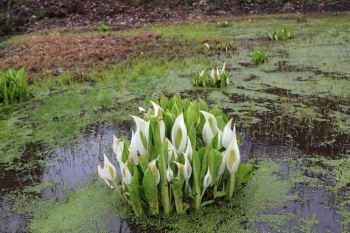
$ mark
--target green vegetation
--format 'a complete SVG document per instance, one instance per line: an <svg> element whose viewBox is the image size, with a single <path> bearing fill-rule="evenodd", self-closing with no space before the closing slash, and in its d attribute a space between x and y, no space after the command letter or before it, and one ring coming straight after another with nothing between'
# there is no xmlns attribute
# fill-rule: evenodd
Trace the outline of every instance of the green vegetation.
<svg viewBox="0 0 350 233"><path fill-rule="evenodd" d="M252 60L255 65L259 65L265 63L269 62L268 61L269 55L262 49L255 51L252 53Z"/></svg>
<svg viewBox="0 0 350 233"><path fill-rule="evenodd" d="M213 68L211 71L210 76L207 70L205 69L195 74L193 78L192 77L192 82L194 86L209 87L218 87L222 88L228 85L229 83L229 74L226 70L225 68L225 64L224 62L222 69L216 68L216 70Z"/></svg>
<svg viewBox="0 0 350 233"><path fill-rule="evenodd" d="M4 71L0 71L0 102L4 102L6 106L7 105L10 105L17 101L22 101L26 99L27 98L28 90L28 84L25 75L24 68L23 68L19 70L8 69L10 70Z"/></svg>
<svg viewBox="0 0 350 233"><path fill-rule="evenodd" d="M99 26L98 25L97 30L99 32L105 32L109 31L109 26L104 24L103 24Z"/></svg>
<svg viewBox="0 0 350 233"><path fill-rule="evenodd" d="M286 28L288 27L284 27L278 30L273 31L269 33L269 38L272 40L286 40L294 38L294 36L289 29Z"/></svg>
<svg viewBox="0 0 350 233"><path fill-rule="evenodd" d="M214 203L225 196L230 198L246 185L252 174L252 165L240 163L240 157L235 126L232 131L232 119L228 120L226 115L220 110L216 108L209 110L204 100L194 101L179 98L176 94L171 100L163 96L150 102L154 108L148 110L143 119L136 116L132 116L135 121L136 129L130 143L125 139L119 139L113 136L113 150L116 156L122 175L115 184L117 175L115 167L111 164L105 155L104 160L104 167L98 166L98 174L110 186L114 188L122 201L127 202L132 206L136 216L140 216L146 213L159 214L162 209L167 214L172 212L174 201L177 213L184 213L191 208L197 209L206 205ZM141 205L146 202L146 206Z"/></svg>
<svg viewBox="0 0 350 233"><path fill-rule="evenodd" d="M229 27L232 25L226 21L224 22L218 22L217 25L219 28L224 28Z"/></svg>

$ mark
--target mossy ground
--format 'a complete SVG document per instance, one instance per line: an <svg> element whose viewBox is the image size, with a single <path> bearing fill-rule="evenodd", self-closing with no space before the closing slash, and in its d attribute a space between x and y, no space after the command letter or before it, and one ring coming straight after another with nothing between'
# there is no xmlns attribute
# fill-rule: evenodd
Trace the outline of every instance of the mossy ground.
<svg viewBox="0 0 350 233"><path fill-rule="evenodd" d="M194 99L201 98L212 104L220 103L224 111L238 123L238 127L250 146L245 159L257 158L258 168L248 186L232 202L222 203L182 216L175 215L133 220L138 223L136 230L142 226L161 231L185 232L189 229L204 232L258 231L311 232L325 222L320 215L298 215L289 211L298 201L307 204L301 187L312 184L313 190L326 189L326 198L322 211L329 213L336 211L341 214L327 229L333 233L349 230L348 166L350 122L350 67L347 59L350 51L349 22L346 14L338 17L306 18L306 22L298 23L296 15L276 16L263 16L237 21L232 20L227 28L217 27L216 23L200 23L193 25L161 26L108 34L84 33L84 38L90 35L97 41L128 34L129 38L138 38L149 30L156 38L137 40L137 47L129 41L124 53L117 56L107 55L100 60L88 59L88 64L74 58L71 63L48 63L39 69L27 69L27 74L31 82L31 96L28 101L10 106L0 105L0 157L1 177L5 177L6 171L16 171L19 179L34 174L45 166L44 160L48 158L56 147L77 143L80 132L90 126L104 122L116 124L129 119L129 115L138 114L137 106L150 107L148 100L152 94L161 92L169 96L175 93ZM115 200L116 196L99 182L92 181L84 187L68 194L66 200L57 203L54 199L43 200L34 195L15 196L16 203L26 203L25 208L14 207L14 211L31 217L29 227L33 232L58 231L107 231L116 217L132 219L128 211ZM194 88L191 83L192 76L201 69L221 66L224 61L229 72L231 85L223 89ZM286 25L295 35L295 39L284 41L269 41L267 33ZM252 64L251 52L263 48L270 54L269 63L257 67ZM232 42L238 47L235 51L209 50L204 44L225 44ZM14 51L25 43L28 37L7 41L3 51ZM264 160L262 150L256 151L252 145L264 142L275 148L275 153L271 149ZM290 149L276 154L284 147L299 149L302 154L295 156ZM56 33L48 37L63 40L68 38L66 34ZM299 166L301 172L289 173L294 166ZM3 57L3 64L11 64ZM64 72L54 73L62 67ZM337 196L334 200L329 197L333 195Z"/></svg>

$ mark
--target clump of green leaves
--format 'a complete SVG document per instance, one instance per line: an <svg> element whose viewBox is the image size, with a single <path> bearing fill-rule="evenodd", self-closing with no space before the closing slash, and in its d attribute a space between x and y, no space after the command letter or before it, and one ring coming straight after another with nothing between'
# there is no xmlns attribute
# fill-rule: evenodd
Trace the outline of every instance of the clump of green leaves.
<svg viewBox="0 0 350 233"><path fill-rule="evenodd" d="M21 101L23 100L27 97L28 89L28 84L25 75L24 68L18 70L10 69L6 71L0 71L0 102L4 102L6 106L7 105L12 104L17 101Z"/></svg>
<svg viewBox="0 0 350 233"><path fill-rule="evenodd" d="M216 68L216 71L213 67L210 74L208 73L206 69L203 70L195 74L193 78L192 77L192 82L194 86L209 87L219 87L223 88L229 84L229 74L225 69L225 64L224 62L222 69Z"/></svg>
<svg viewBox="0 0 350 233"><path fill-rule="evenodd" d="M210 45L208 43L204 43L207 48L212 51L225 51L223 52L233 51L237 49L236 44L234 42L230 41L231 42L223 43L219 43L217 42Z"/></svg>
<svg viewBox="0 0 350 233"><path fill-rule="evenodd" d="M224 22L219 22L217 23L217 27L224 28L229 27L232 25L226 21Z"/></svg>
<svg viewBox="0 0 350 233"><path fill-rule="evenodd" d="M284 27L278 30L273 31L269 33L269 38L272 40L285 40L294 38L294 36L291 32L291 31L286 28L286 27Z"/></svg>
<svg viewBox="0 0 350 233"><path fill-rule="evenodd" d="M98 25L97 30L99 32L104 32L109 31L109 26L104 24L103 24L99 26Z"/></svg>
<svg viewBox="0 0 350 233"><path fill-rule="evenodd" d="M262 49L255 51L252 53L252 60L255 65L264 64L262 63L267 63L268 61L269 55Z"/></svg>
<svg viewBox="0 0 350 233"><path fill-rule="evenodd" d="M114 188L119 198L125 203L131 205L137 217L148 213L155 215L163 211L167 213L173 212L184 213L191 208L196 209L216 202L221 198L231 198L246 185L252 174L252 165L240 163L239 141L236 135L236 128L231 126L233 119L228 120L227 116L217 107L210 110L206 102L202 100L194 101L183 99L177 94L173 98L169 99L163 96L150 102L154 106L146 112L144 108L139 107L145 114L143 119L136 116L132 116L136 124L136 130L132 135L130 143L124 138L113 137L113 149L121 171L121 177L117 177L116 169L104 155L104 167L98 166L98 174L110 187Z"/></svg>

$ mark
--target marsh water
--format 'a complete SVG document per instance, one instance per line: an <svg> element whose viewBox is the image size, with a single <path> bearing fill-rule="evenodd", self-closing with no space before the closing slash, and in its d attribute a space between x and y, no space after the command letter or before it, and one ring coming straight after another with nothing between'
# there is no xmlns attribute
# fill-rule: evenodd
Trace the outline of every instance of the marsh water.
<svg viewBox="0 0 350 233"><path fill-rule="evenodd" d="M101 87L93 87L99 92L107 92L118 105L110 109L94 107L92 111L102 114L137 114L138 102L145 103L142 99L148 95L139 91L148 88L148 93L161 92L170 95L178 92L183 98L204 99L213 107L219 102L222 110L237 123L237 128L243 140L241 148L242 160L254 163L255 171L252 182L244 188L242 202L247 207L246 212L240 215L239 230L250 232L347 232L350 228L349 168L350 138L350 72L349 57L350 51L349 22L341 18L311 18L305 23L296 23L295 18L279 17L235 23L229 28L213 28L218 33L231 39L237 46L237 52L225 54L207 53L215 61L213 66L220 67L225 60L231 84L225 89L193 88L190 75L199 69L198 63L180 72L169 72L162 80L151 75L145 79L142 69L139 89L130 88L126 91L115 91L113 82ZM91 218L96 220L92 224L96 231L123 232L154 231L150 228L140 230L139 225L120 218L111 200L115 199L97 176L96 166L104 154L115 161L111 147L113 134L130 138L133 122L128 118L116 123L107 121L95 123L79 131L71 142L61 147L47 149L42 141L26 143L24 153L42 165L31 170L7 172L1 179L0 218L0 232L25 232L28 225L33 229L55 229L55 217L70 223L64 216L70 216L73 221L88 224ZM286 25L295 30L296 38L289 41L270 41L266 36L266 30L282 26ZM259 66L252 65L251 52L264 46L270 54L269 63ZM65 108L71 97L64 104L64 97L68 90L63 90L60 96L42 94L56 105L60 100L67 115L72 114ZM60 111L54 115L40 113L40 117L50 116L46 122L68 120ZM75 98L84 98L83 93L94 92L90 84L79 86ZM82 211L79 205L94 207L81 220L73 211ZM38 202L30 203L21 197L28 195ZM101 96L94 96L93 102L100 101ZM219 221L217 229L228 222ZM18 205L31 204L23 210ZM104 208L95 216L97 208ZM5 197L14 191L11 199ZM210 70L212 66L207 64L206 69ZM97 203L86 204L90 200ZM82 115L89 111L84 109ZM104 195L110 199L104 200Z"/></svg>

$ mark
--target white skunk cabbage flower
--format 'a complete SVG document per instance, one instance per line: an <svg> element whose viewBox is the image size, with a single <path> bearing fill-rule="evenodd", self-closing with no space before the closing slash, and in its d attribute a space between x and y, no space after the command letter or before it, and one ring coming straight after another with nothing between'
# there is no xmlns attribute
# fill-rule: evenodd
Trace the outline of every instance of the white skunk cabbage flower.
<svg viewBox="0 0 350 233"><path fill-rule="evenodd" d="M155 117L160 116L163 115L161 113L163 110L160 106L152 101L150 101L153 106L154 110L154 116L157 116Z"/></svg>
<svg viewBox="0 0 350 233"><path fill-rule="evenodd" d="M204 43L205 46L209 49L210 49L210 47L208 43Z"/></svg>
<svg viewBox="0 0 350 233"><path fill-rule="evenodd" d="M226 152L223 152L223 154L223 155L221 163L219 168L217 172L218 179L219 178L220 178L224 172L225 170L225 164L226 166L225 161L224 153Z"/></svg>
<svg viewBox="0 0 350 233"><path fill-rule="evenodd" d="M165 130L166 132L165 124L163 118L159 118L160 129L160 133L161 141L162 143L165 137Z"/></svg>
<svg viewBox="0 0 350 233"><path fill-rule="evenodd" d="M147 148L148 143L149 127L150 123L149 121L147 122L140 118L136 116L130 116L134 119L136 126L136 131L134 135L135 144L133 144L133 147L130 146L133 151L141 153L140 154L140 155L148 157L148 153Z"/></svg>
<svg viewBox="0 0 350 233"><path fill-rule="evenodd" d="M101 179L105 181L107 185L111 188L113 188L109 181L113 182L115 179L117 175L116 169L115 168L108 159L104 153L104 165L102 169L100 162L97 166L98 174Z"/></svg>
<svg viewBox="0 0 350 233"><path fill-rule="evenodd" d="M176 164L178 168L178 172L177 176L184 180L186 180L186 178L188 178L187 170L186 170L184 165L178 162L174 161L172 162Z"/></svg>
<svg viewBox="0 0 350 233"><path fill-rule="evenodd" d="M233 138L234 133L232 129L231 130L232 122L233 119L231 118L227 124L225 126L223 131L222 140L222 146L226 149L227 149ZM235 130L235 125L234 127L234 132Z"/></svg>
<svg viewBox="0 0 350 233"><path fill-rule="evenodd" d="M173 171L168 163L167 173L166 171L167 179L167 181L170 183L174 175L173 176Z"/></svg>
<svg viewBox="0 0 350 233"><path fill-rule="evenodd" d="M143 113L147 112L146 111L144 108L139 106L138 109L140 114Z"/></svg>
<svg viewBox="0 0 350 233"><path fill-rule="evenodd" d="M225 62L224 62L221 72L221 73L225 72Z"/></svg>
<svg viewBox="0 0 350 233"><path fill-rule="evenodd" d="M199 72L199 76L202 77L204 76L205 69Z"/></svg>
<svg viewBox="0 0 350 233"><path fill-rule="evenodd" d="M176 161L178 158L177 152L176 151L173 145L168 138L164 138L168 141L168 164L174 160ZM174 159L173 157L174 154Z"/></svg>
<svg viewBox="0 0 350 233"><path fill-rule="evenodd" d="M221 80L220 75L221 73L219 69L217 67L216 69L216 73L218 80Z"/></svg>
<svg viewBox="0 0 350 233"><path fill-rule="evenodd" d="M211 77L215 82L215 69L213 68L211 72Z"/></svg>
<svg viewBox="0 0 350 233"><path fill-rule="evenodd" d="M212 139L215 135L217 131L217 121L214 115L204 111L200 111L203 115L205 118L205 124L203 125L202 136L203 139L206 146L208 146L211 142Z"/></svg>
<svg viewBox="0 0 350 233"><path fill-rule="evenodd" d="M138 160L137 147L135 134L133 130L132 131L132 135L130 145L128 149L129 155L130 157L131 155L133 159L133 163L136 165L140 164L138 162Z"/></svg>
<svg viewBox="0 0 350 233"><path fill-rule="evenodd" d="M222 142L223 132L217 127L215 127L217 131L218 137L218 143L217 148L220 149L222 148Z"/></svg>
<svg viewBox="0 0 350 233"><path fill-rule="evenodd" d="M193 151L190 139L191 138L187 137L187 144L185 152L184 151L184 156L187 157L189 161L192 161L192 157Z"/></svg>
<svg viewBox="0 0 350 233"><path fill-rule="evenodd" d="M184 174L184 176L185 180L189 180L190 176L191 178L192 171L192 167L188 159L189 158L185 156L185 162L184 167L186 171Z"/></svg>
<svg viewBox="0 0 350 233"><path fill-rule="evenodd" d="M180 155L185 151L187 142L187 131L184 120L183 113L181 113L176 119L173 126L171 134L172 138L172 143L174 147L177 154Z"/></svg>
<svg viewBox="0 0 350 233"><path fill-rule="evenodd" d="M121 167L122 179L124 183L124 184L129 185L131 184L132 180L132 176L130 171L127 166L128 162L127 160L126 163L121 162L120 167Z"/></svg>
<svg viewBox="0 0 350 233"><path fill-rule="evenodd" d="M113 133L113 146L112 144L113 151L116 156L116 158L119 164L121 161L121 160L124 148L124 141L120 138L119 140Z"/></svg>
<svg viewBox="0 0 350 233"><path fill-rule="evenodd" d="M192 167L188 159L188 157L184 156L185 158L184 170L185 170L184 174L185 184L185 189L189 191L190 192L191 192L191 188L189 184L189 178L191 177L192 171Z"/></svg>
<svg viewBox="0 0 350 233"><path fill-rule="evenodd" d="M212 180L212 177L210 173L209 167L208 166L208 170L203 180L203 188L201 196L203 197L204 194L206 189L210 184Z"/></svg>
<svg viewBox="0 0 350 233"><path fill-rule="evenodd" d="M233 132L234 132L232 140L226 150L225 155L224 154L226 166L231 175L234 175L236 172L238 168L240 161L240 154L237 142L235 131L235 126Z"/></svg>
<svg viewBox="0 0 350 233"><path fill-rule="evenodd" d="M156 166L157 159L155 159L151 161L148 166L149 166L152 174L156 181L157 186L158 185L160 181L160 175L159 171Z"/></svg>

